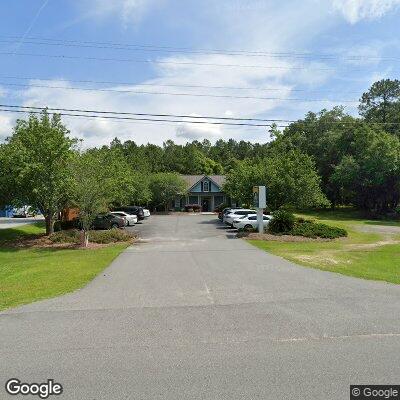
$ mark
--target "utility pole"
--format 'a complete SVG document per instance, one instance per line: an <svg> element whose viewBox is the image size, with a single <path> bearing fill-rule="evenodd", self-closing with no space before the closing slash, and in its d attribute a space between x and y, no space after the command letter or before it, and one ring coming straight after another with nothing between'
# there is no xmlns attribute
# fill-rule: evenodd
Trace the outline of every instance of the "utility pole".
<svg viewBox="0 0 400 400"><path fill-rule="evenodd" d="M263 215L263 211L266 206L266 187L264 186L253 186L253 204L257 211L257 218L258 232L263 234L264 230Z"/></svg>

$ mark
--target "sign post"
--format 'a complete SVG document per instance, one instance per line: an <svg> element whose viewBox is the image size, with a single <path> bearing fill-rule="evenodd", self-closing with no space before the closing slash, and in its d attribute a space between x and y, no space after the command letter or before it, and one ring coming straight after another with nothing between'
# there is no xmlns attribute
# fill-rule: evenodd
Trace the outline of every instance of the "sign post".
<svg viewBox="0 0 400 400"><path fill-rule="evenodd" d="M253 186L253 204L257 211L257 216L258 232L263 234L264 230L263 215L263 210L266 206L266 187L264 186Z"/></svg>

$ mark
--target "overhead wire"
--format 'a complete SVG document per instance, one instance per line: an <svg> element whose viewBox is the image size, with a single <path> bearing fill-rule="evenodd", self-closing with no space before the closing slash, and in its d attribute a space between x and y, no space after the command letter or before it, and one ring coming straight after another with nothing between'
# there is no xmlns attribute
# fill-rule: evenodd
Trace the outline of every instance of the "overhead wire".
<svg viewBox="0 0 400 400"><path fill-rule="evenodd" d="M43 45L71 46L74 47L89 47L107 49L142 51L161 51L181 53L221 55L256 56L263 56L283 58L316 58L326 60L347 60L356 61L365 60L388 61L400 61L400 59L395 57L387 57L362 55L352 56L335 53L331 54L327 53L298 52L292 51L277 52L262 50L257 50L253 51L240 49L239 50L225 49L214 49L168 46L164 46L148 44L137 44L109 42L70 40L40 37L25 37L25 43ZM0 35L0 42L9 43L13 40L18 40L22 36L12 35Z"/></svg>
<svg viewBox="0 0 400 400"><path fill-rule="evenodd" d="M245 99L268 100L291 101L308 103L306 102L315 102L344 103L355 104L359 102L357 100L337 99L317 99L295 98L273 97L251 96L226 95L222 94L193 93L171 92L148 91L140 90L125 90L105 88L91 88L81 87L59 86L50 85L28 84L20 84L16 83L0 82L0 85L8 86L21 87L46 88L54 89L69 90L104 92L111 92L123 94L128 93L136 94L155 95L182 96L197 97L225 98L236 99Z"/></svg>

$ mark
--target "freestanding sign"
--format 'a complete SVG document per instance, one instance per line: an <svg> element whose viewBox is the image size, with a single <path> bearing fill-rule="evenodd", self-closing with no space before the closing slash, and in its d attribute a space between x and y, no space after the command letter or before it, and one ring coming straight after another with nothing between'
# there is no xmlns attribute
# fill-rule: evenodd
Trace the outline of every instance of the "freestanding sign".
<svg viewBox="0 0 400 400"><path fill-rule="evenodd" d="M266 206L266 187L264 186L253 186L253 204L254 206L257 210L257 216L258 230L259 234L264 232L263 216L263 210Z"/></svg>

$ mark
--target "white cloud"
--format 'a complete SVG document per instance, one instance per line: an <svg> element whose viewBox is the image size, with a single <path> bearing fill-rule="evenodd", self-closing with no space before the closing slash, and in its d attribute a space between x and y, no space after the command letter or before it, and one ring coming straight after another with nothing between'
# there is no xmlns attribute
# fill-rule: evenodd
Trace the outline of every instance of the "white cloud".
<svg viewBox="0 0 400 400"><path fill-rule="evenodd" d="M0 117L0 141L1 141L8 137L12 135L12 132L15 120L13 116L10 114L1 114Z"/></svg>
<svg viewBox="0 0 400 400"><path fill-rule="evenodd" d="M334 0L333 3L334 8L342 13L346 20L353 24L359 22L360 20L367 19L371 20L380 18L396 7L400 5L400 0Z"/></svg>
<svg viewBox="0 0 400 400"><path fill-rule="evenodd" d="M20 93L24 106L46 106L53 108L85 109L158 114L173 114L197 116L254 116L269 112L282 103L284 99L290 95L291 86L278 82L284 77L293 73L290 69L271 69L263 67L289 67L292 65L280 60L264 58L255 60L247 56L203 55L162 58L163 63L156 65L157 78L143 82L152 86L115 86L107 88L115 91L108 92L79 90L71 90L78 86L62 80L55 80L39 85L59 87L58 89L43 87L32 87ZM102 145L109 142L115 135L124 140L131 139L139 143L151 142L160 144L164 141L171 138L181 142L188 140L206 138L213 140L222 137L240 136L246 127L227 127L211 124L191 124L187 122L179 124L167 123L163 124L144 122L126 122L98 119L71 118L65 117L72 134L85 139L86 146ZM194 85L198 86L241 87L264 87L277 89L269 93L257 90L205 89L185 87L174 87L170 85ZM201 64L235 64L259 66L261 68L241 68L204 65L166 64L164 62L191 62ZM172 93L176 95L155 95L136 93L141 91L164 93ZM278 99L235 98L234 96L273 97ZM207 97L202 94L223 97ZM40 82L30 81L33 86ZM192 94L195 96L187 96L181 94Z"/></svg>
<svg viewBox="0 0 400 400"><path fill-rule="evenodd" d="M180 123L176 130L176 135L178 138L182 138L186 140L193 140L197 139L197 140L205 138L210 139L215 139L222 138L223 134L220 126L211 124L200 124ZM204 120L209 122L209 120Z"/></svg>
<svg viewBox="0 0 400 400"><path fill-rule="evenodd" d="M73 90L67 89L78 84L57 80L45 84L51 86L64 86L65 89L33 88L20 92L23 105L46 106L57 108L73 108L161 114L175 114L197 116L218 116L276 118L288 117L286 110L301 105L284 101L292 95L291 89L298 83L311 87L322 84L333 74L335 70L319 71L327 67L324 63L295 59L285 59L268 56L256 57L250 55L194 54L183 54L158 59L153 65L153 78L143 82L153 86L108 86L109 89L176 93L176 96ZM208 12L200 17L202 28L207 15L207 31L216 30L215 41L208 39L203 47L273 52L296 48L300 51L310 38L310 31L314 36L326 29L333 21L326 19L332 9L328 4L315 13L315 0L305 0L301 7L293 7L294 2L267 3L255 1L257 7L239 8L231 7L231 2L224 2L226 8L220 8L222 2L216 2L209 0L204 6ZM187 140L207 138L213 140L221 137L259 141L268 140L267 128L237 127L206 124L202 125L186 123L177 124L140 122L130 122L64 117L73 136L85 138L85 146L97 146L108 143L116 135L122 140L132 139L140 144L150 142L160 144L169 138L181 143ZM96 4L99 15L117 14L122 18L134 18L134 13L146 12L150 4L161 0L112 1L100 0L86 0ZM229 87L256 87L260 90L243 90L175 87L163 85L187 85ZM208 94L227 97L183 96L177 94L177 93ZM222 67L211 64L252 65L256 67ZM229 96L267 97L271 99L235 98ZM284 115L274 114L278 108ZM318 108L319 103L313 103L313 107ZM300 66L306 69L290 69ZM261 90L272 87L273 91ZM263 4L262 12L257 8ZM191 18L191 25L197 21Z"/></svg>

